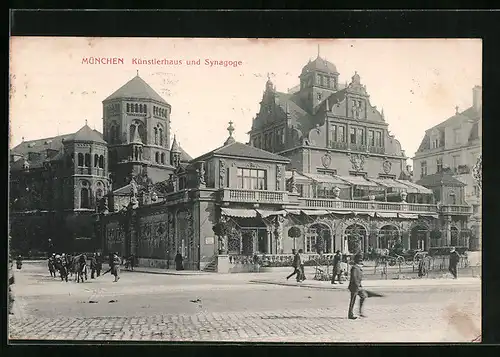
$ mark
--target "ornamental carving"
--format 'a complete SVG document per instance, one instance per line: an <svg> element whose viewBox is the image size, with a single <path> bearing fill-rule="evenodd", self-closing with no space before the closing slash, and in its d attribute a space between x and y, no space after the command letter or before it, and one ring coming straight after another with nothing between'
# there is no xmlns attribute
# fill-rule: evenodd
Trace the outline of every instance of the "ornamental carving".
<svg viewBox="0 0 500 357"><path fill-rule="evenodd" d="M281 165L277 165L276 168L276 190L279 191L281 190L281 186L282 178L283 174L282 167Z"/></svg>
<svg viewBox="0 0 500 357"><path fill-rule="evenodd" d="M205 176L205 169L204 165L205 163L203 161L199 163L199 168L195 171L197 171L197 173L199 184L200 186L204 186L206 185Z"/></svg>
<svg viewBox="0 0 500 357"><path fill-rule="evenodd" d="M219 159L219 186L222 187L220 188L225 187L226 179L226 165L225 161L221 159L220 161Z"/></svg>
<svg viewBox="0 0 500 357"><path fill-rule="evenodd" d="M327 153L324 154L322 158L321 157L322 164L325 168L329 168L331 164L332 160L331 154L327 152Z"/></svg>
<svg viewBox="0 0 500 357"><path fill-rule="evenodd" d="M389 160L385 159L382 165L383 171L385 174L389 174L391 171L392 167L392 163Z"/></svg>
<svg viewBox="0 0 500 357"><path fill-rule="evenodd" d="M285 221L284 217L280 215L276 216L275 228L276 246L276 250L277 254L282 254L283 252L283 229Z"/></svg>
<svg viewBox="0 0 500 357"><path fill-rule="evenodd" d="M349 153L350 161L351 161L353 170L358 171L363 171L364 169L364 165L365 159L364 155L358 154L353 154Z"/></svg>
<svg viewBox="0 0 500 357"><path fill-rule="evenodd" d="M353 217L355 218L342 219L338 225L337 227L337 231L336 232L340 234L345 235L345 231L349 226L357 224L361 226L365 229L367 234L369 233L368 222L364 219L357 217Z"/></svg>
<svg viewBox="0 0 500 357"><path fill-rule="evenodd" d="M239 167L252 168L261 169L266 168L270 168L270 165L260 163L248 162L237 162L239 163L234 162L230 165L233 167Z"/></svg>
<svg viewBox="0 0 500 357"><path fill-rule="evenodd" d="M475 164L472 169L472 174L479 188L482 190L482 155L479 155L477 162Z"/></svg>

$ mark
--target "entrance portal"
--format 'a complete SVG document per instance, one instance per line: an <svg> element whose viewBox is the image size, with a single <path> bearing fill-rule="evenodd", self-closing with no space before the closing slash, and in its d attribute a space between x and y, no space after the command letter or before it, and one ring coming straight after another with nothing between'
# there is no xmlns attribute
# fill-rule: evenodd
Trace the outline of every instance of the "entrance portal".
<svg viewBox="0 0 500 357"><path fill-rule="evenodd" d="M348 249L349 253L356 254L361 252L362 253L366 252L366 243L367 233L366 229L362 226L358 224L354 224L347 227L345 231L345 235L347 240Z"/></svg>
<svg viewBox="0 0 500 357"><path fill-rule="evenodd" d="M378 236L377 248L382 249L392 249L398 243L400 243L400 236L399 231L396 226L391 225L387 225L382 227L379 231Z"/></svg>
<svg viewBox="0 0 500 357"><path fill-rule="evenodd" d="M459 232L457 228L456 227L452 227L450 228L451 238L451 246L461 246L459 238Z"/></svg>
<svg viewBox="0 0 500 357"><path fill-rule="evenodd" d="M410 249L416 249L427 250L428 248L426 245L426 238L428 231L428 229L424 226L416 226L411 230L410 245Z"/></svg>

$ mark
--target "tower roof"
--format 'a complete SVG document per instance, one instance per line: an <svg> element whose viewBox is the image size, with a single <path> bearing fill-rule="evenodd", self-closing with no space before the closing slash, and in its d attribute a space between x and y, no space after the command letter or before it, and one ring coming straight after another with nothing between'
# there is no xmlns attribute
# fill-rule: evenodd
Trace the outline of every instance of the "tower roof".
<svg viewBox="0 0 500 357"><path fill-rule="evenodd" d="M181 153L179 146L176 139L176 138L175 134L174 136L171 148L171 152L176 153Z"/></svg>
<svg viewBox="0 0 500 357"><path fill-rule="evenodd" d="M91 129L86 123L84 126L69 138L65 139L68 141L89 141L106 144L106 143L103 139L101 134L95 130Z"/></svg>
<svg viewBox="0 0 500 357"><path fill-rule="evenodd" d="M137 75L121 87L108 97L104 100L106 101L114 99L124 98L151 99L168 105L168 103L148 84L138 75Z"/></svg>
<svg viewBox="0 0 500 357"><path fill-rule="evenodd" d="M319 71L329 73L333 73L338 74L336 66L332 63L322 58L318 55L318 57L313 61L309 61L309 63L304 66L302 70L302 74L314 71Z"/></svg>

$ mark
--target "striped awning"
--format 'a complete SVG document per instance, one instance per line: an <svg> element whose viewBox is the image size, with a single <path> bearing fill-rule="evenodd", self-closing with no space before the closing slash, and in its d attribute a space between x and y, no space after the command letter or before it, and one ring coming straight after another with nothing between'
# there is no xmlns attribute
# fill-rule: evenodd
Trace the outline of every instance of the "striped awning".
<svg viewBox="0 0 500 357"><path fill-rule="evenodd" d="M420 217L435 218L435 219L439 218L439 215L436 213L426 213L422 214L419 214Z"/></svg>
<svg viewBox="0 0 500 357"><path fill-rule="evenodd" d="M377 212L376 215L377 217L384 218L397 218L398 216L398 214L394 212Z"/></svg>
<svg viewBox="0 0 500 357"><path fill-rule="evenodd" d="M300 215L301 213L301 211L299 210L288 210L287 208L286 212L289 214L294 215Z"/></svg>
<svg viewBox="0 0 500 357"><path fill-rule="evenodd" d="M397 181L393 179L387 178L379 178L377 179L373 178L369 178L369 180L387 188L395 189L398 191L407 191L409 187L410 186L408 186Z"/></svg>
<svg viewBox="0 0 500 357"><path fill-rule="evenodd" d="M287 212L284 210L275 210L277 211L271 210L259 209L255 209L255 210L260 216L264 218L274 215L286 215Z"/></svg>
<svg viewBox="0 0 500 357"><path fill-rule="evenodd" d="M222 208L221 211L222 215L233 217L248 218L252 218L257 216L257 212L253 209L244 209L226 208Z"/></svg>
<svg viewBox="0 0 500 357"><path fill-rule="evenodd" d="M311 178L307 177L302 174L298 172L295 172L295 182L298 184L307 184L312 182L313 181ZM287 180L291 179L292 175L292 171L285 171L285 176L286 180Z"/></svg>
<svg viewBox="0 0 500 357"><path fill-rule="evenodd" d="M325 210L301 210L302 213L309 216L314 216L325 215L329 214L329 212Z"/></svg>
<svg viewBox="0 0 500 357"><path fill-rule="evenodd" d="M329 213L334 214L345 215L352 214L355 212L351 211L331 211L330 209Z"/></svg>
<svg viewBox="0 0 500 357"><path fill-rule="evenodd" d="M336 185L342 187L348 187L349 185L344 181L336 177L331 175L312 173L303 173L302 175L309 178L314 181L318 183Z"/></svg>
<svg viewBox="0 0 500 357"><path fill-rule="evenodd" d="M396 181L399 183L406 185L408 188L407 192L410 193L432 194L433 194L433 191L427 188L409 181L405 180L393 180Z"/></svg>
<svg viewBox="0 0 500 357"><path fill-rule="evenodd" d="M402 213L398 213L399 218L404 219L418 219L418 214Z"/></svg>
<svg viewBox="0 0 500 357"><path fill-rule="evenodd" d="M369 181L362 176L336 176L342 180L347 182L352 185L358 186L362 186L371 188L375 188L380 187L377 183Z"/></svg>
<svg viewBox="0 0 500 357"><path fill-rule="evenodd" d="M358 211L357 211L352 212L356 215L367 215L371 217L375 217L375 212L365 211L362 212Z"/></svg>

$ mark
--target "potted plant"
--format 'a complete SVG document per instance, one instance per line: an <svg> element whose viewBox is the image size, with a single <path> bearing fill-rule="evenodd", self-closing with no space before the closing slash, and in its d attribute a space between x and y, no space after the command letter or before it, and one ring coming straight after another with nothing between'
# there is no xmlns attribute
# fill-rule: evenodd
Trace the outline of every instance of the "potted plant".
<svg viewBox="0 0 500 357"><path fill-rule="evenodd" d="M301 229L295 226L293 227L291 227L288 231L288 235L289 237L294 239L294 249L295 247L295 239L300 237L301 235Z"/></svg>

